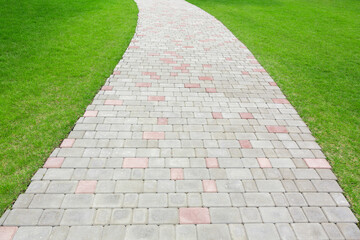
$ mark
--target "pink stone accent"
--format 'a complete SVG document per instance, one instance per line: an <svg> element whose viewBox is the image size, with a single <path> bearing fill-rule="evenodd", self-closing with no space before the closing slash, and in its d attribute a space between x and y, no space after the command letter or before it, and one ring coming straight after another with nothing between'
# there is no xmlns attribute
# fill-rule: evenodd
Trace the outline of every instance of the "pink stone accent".
<svg viewBox="0 0 360 240"><path fill-rule="evenodd" d="M187 88L200 88L200 84L195 84L187 83L189 84L184 84L184 87Z"/></svg>
<svg viewBox="0 0 360 240"><path fill-rule="evenodd" d="M64 159L65 158L57 157L59 158L51 157L49 158L48 158L43 167L46 168L60 168L62 166Z"/></svg>
<svg viewBox="0 0 360 240"><path fill-rule="evenodd" d="M209 93L216 93L217 92L216 88L205 88L206 92Z"/></svg>
<svg viewBox="0 0 360 240"><path fill-rule="evenodd" d="M180 220L180 224L210 224L210 216L208 208L180 208L179 211Z"/></svg>
<svg viewBox="0 0 360 240"><path fill-rule="evenodd" d="M253 119L254 118L252 114L252 113L245 112L243 113L239 113L241 118L244 119Z"/></svg>
<svg viewBox="0 0 360 240"><path fill-rule="evenodd" d="M231 61L234 60L230 57L227 57L226 59L227 61Z"/></svg>
<svg viewBox="0 0 360 240"><path fill-rule="evenodd" d="M247 71L242 71L242 74L245 75L249 75L249 72Z"/></svg>
<svg viewBox="0 0 360 240"><path fill-rule="evenodd" d="M211 81L213 80L213 77L209 76L199 76L198 78L200 79L198 80Z"/></svg>
<svg viewBox="0 0 360 240"><path fill-rule="evenodd" d="M130 46L127 48L132 49L138 49L140 47L138 46Z"/></svg>
<svg viewBox="0 0 360 240"><path fill-rule="evenodd" d="M190 64L181 64L182 67L190 67Z"/></svg>
<svg viewBox="0 0 360 240"><path fill-rule="evenodd" d="M248 140L239 140L239 141L241 148L247 149L251 149L252 147L251 142Z"/></svg>
<svg viewBox="0 0 360 240"><path fill-rule="evenodd" d="M87 111L84 113L84 117L96 117L98 113L98 111Z"/></svg>
<svg viewBox="0 0 360 240"><path fill-rule="evenodd" d="M165 136L164 132L144 132L143 135L143 139L156 140L160 140L165 138Z"/></svg>
<svg viewBox="0 0 360 240"><path fill-rule="evenodd" d="M165 96L148 96L148 101L164 101L165 100Z"/></svg>
<svg viewBox="0 0 360 240"><path fill-rule="evenodd" d="M257 72L266 72L266 70L264 69L255 69L252 71Z"/></svg>
<svg viewBox="0 0 360 240"><path fill-rule="evenodd" d="M0 240L12 240L18 228L19 227L13 227L1 226L0 229Z"/></svg>
<svg viewBox="0 0 360 240"><path fill-rule="evenodd" d="M223 118L222 113L218 112L213 112L212 115L214 119L222 119Z"/></svg>
<svg viewBox="0 0 360 240"><path fill-rule="evenodd" d="M219 164L218 163L217 158L205 158L207 168L219 168Z"/></svg>
<svg viewBox="0 0 360 240"><path fill-rule="evenodd" d="M257 160L259 164L260 167L263 168L271 168L272 166L268 158L257 158Z"/></svg>
<svg viewBox="0 0 360 240"><path fill-rule="evenodd" d="M106 91L111 91L113 88L113 86L105 85L107 86L103 86L101 89L101 90Z"/></svg>
<svg viewBox="0 0 360 240"><path fill-rule="evenodd" d="M178 76L178 73L174 72L171 72L170 75L173 76Z"/></svg>
<svg viewBox="0 0 360 240"><path fill-rule="evenodd" d="M210 64L203 64L203 66L202 64L203 68L211 68L213 66Z"/></svg>
<svg viewBox="0 0 360 240"><path fill-rule="evenodd" d="M331 167L327 160L325 159L304 159L304 160L308 166L308 167L313 168L329 168L327 169L331 168Z"/></svg>
<svg viewBox="0 0 360 240"><path fill-rule="evenodd" d="M258 64L260 63L256 60L252 60L254 61L250 61L250 63L254 64Z"/></svg>
<svg viewBox="0 0 360 240"><path fill-rule="evenodd" d="M75 141L75 139L64 139L60 146L62 148L71 148Z"/></svg>
<svg viewBox="0 0 360 240"><path fill-rule="evenodd" d="M113 100L109 99L111 100L105 100L104 104L107 105L122 105L123 103L123 101L121 100Z"/></svg>
<svg viewBox="0 0 360 240"><path fill-rule="evenodd" d="M277 83L275 82L269 82L269 85L272 86L277 86Z"/></svg>
<svg viewBox="0 0 360 240"><path fill-rule="evenodd" d="M142 75L145 75L154 76L158 74L155 72L142 72Z"/></svg>
<svg viewBox="0 0 360 240"><path fill-rule="evenodd" d="M159 125L168 125L168 119L166 118L158 118L157 123Z"/></svg>
<svg viewBox="0 0 360 240"><path fill-rule="evenodd" d="M151 87L152 85L152 83L147 83L143 82L145 83L136 83L136 87Z"/></svg>
<svg viewBox="0 0 360 240"><path fill-rule="evenodd" d="M202 181L203 187L204 192L217 192L217 189L215 180L204 180Z"/></svg>
<svg viewBox="0 0 360 240"><path fill-rule="evenodd" d="M80 194L94 193L96 188L97 182L98 181L90 180L81 180L83 181L79 181L79 182L76 189L75 193Z"/></svg>
<svg viewBox="0 0 360 240"><path fill-rule="evenodd" d="M282 98L280 99L272 99L273 103L280 104L289 104L289 101L286 99Z"/></svg>
<svg viewBox="0 0 360 240"><path fill-rule="evenodd" d="M268 131L268 132L273 133L286 133L288 132L285 126L266 126L266 127Z"/></svg>
<svg viewBox="0 0 360 240"><path fill-rule="evenodd" d="M115 71L114 70L113 75L120 75L122 73L119 71Z"/></svg>
<svg viewBox="0 0 360 240"><path fill-rule="evenodd" d="M251 55L246 57L249 59L255 59L255 57Z"/></svg>
<svg viewBox="0 0 360 240"><path fill-rule="evenodd" d="M195 48L192 46L184 46L184 48Z"/></svg>
<svg viewBox="0 0 360 240"><path fill-rule="evenodd" d="M173 180L183 180L184 178L184 174L183 169L179 168L173 168L171 169L170 170L171 179Z"/></svg>
<svg viewBox="0 0 360 240"><path fill-rule="evenodd" d="M148 166L148 158L124 158L123 165L122 167L125 168L147 168Z"/></svg>

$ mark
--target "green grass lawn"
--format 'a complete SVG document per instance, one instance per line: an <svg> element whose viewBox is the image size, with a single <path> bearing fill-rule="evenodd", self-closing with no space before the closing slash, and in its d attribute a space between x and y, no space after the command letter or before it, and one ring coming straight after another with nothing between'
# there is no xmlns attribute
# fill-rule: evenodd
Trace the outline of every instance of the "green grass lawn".
<svg viewBox="0 0 360 240"><path fill-rule="evenodd" d="M131 0L14 0L0 0L0 153L0 214L13 202L20 192L24 191L29 183L32 176L38 168L42 166L45 160L54 148L58 146L62 139L66 137L77 119L81 116L122 56L134 34L137 20L137 5Z"/></svg>
<svg viewBox="0 0 360 240"><path fill-rule="evenodd" d="M360 1L356 0L213 0L188 0L192 3L200 7L217 18L232 31L235 36L247 46L278 84L310 128L313 134L317 139L333 168L357 217L360 218L360 71Z"/></svg>

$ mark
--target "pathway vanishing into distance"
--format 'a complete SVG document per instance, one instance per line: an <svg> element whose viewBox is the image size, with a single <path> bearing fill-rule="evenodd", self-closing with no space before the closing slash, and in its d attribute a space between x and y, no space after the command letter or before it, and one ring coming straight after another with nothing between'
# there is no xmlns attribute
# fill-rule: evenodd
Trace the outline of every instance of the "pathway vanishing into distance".
<svg viewBox="0 0 360 240"><path fill-rule="evenodd" d="M182 0L137 0L140 12L136 33L128 49L103 88L59 148L55 149L43 167L35 175L26 192L19 196L12 209L4 214L0 221L0 240L69 240L210 239L216 240L239 239L360 239L360 234L355 218L321 150L308 128L271 78L245 46L235 38L231 32L213 17L196 7Z"/></svg>

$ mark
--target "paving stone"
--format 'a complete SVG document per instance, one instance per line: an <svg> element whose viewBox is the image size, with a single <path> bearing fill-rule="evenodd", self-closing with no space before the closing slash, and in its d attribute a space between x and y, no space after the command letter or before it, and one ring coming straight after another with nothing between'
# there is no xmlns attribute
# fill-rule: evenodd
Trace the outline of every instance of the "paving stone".
<svg viewBox="0 0 360 240"><path fill-rule="evenodd" d="M52 209L45 209L42 214L39 220L38 225L51 226L55 226L60 224L61 219L63 215L64 210Z"/></svg>
<svg viewBox="0 0 360 240"><path fill-rule="evenodd" d="M176 239L179 240L196 240L197 238L197 236L196 225L176 225Z"/></svg>
<svg viewBox="0 0 360 240"><path fill-rule="evenodd" d="M338 223L342 222L346 222L350 223L352 222L356 223L357 221L356 217L354 215L350 209L345 207L322 207L322 209L330 222L338 222Z"/></svg>
<svg viewBox="0 0 360 240"><path fill-rule="evenodd" d="M62 203L61 208L89 208L92 206L94 198L94 195L92 194L67 194L64 199Z"/></svg>
<svg viewBox="0 0 360 240"><path fill-rule="evenodd" d="M293 222L293 221L287 208L281 207L260 207L259 210L261 214L262 218L264 222L275 223L288 223Z"/></svg>
<svg viewBox="0 0 360 240"><path fill-rule="evenodd" d="M294 223L290 225L294 228L293 229L298 239L328 239L328 237L325 232L321 225L318 223Z"/></svg>
<svg viewBox="0 0 360 240"><path fill-rule="evenodd" d="M43 211L44 210L38 209L13 209L15 210L11 210L4 222L4 225L9 226L20 226L37 225L38 222Z"/></svg>
<svg viewBox="0 0 360 240"><path fill-rule="evenodd" d="M139 197L139 202L138 206L141 207L167 207L168 204L167 199L167 194L163 193L154 194L150 193L146 193L144 194L140 194Z"/></svg>
<svg viewBox="0 0 360 240"><path fill-rule="evenodd" d="M159 227L156 225L131 225L127 227L126 230L125 240L135 240L144 239L155 240L159 239Z"/></svg>
<svg viewBox="0 0 360 240"><path fill-rule="evenodd" d="M132 210L127 208L125 209L114 209L112 213L111 222L111 224L130 224L132 221Z"/></svg>
<svg viewBox="0 0 360 240"><path fill-rule="evenodd" d="M176 224L179 222L179 218L178 211L176 208L150 208L149 211L149 224Z"/></svg>
<svg viewBox="0 0 360 240"><path fill-rule="evenodd" d="M258 207L263 206L273 206L275 205L273 200L270 194L266 193L244 193L244 195L243 195L246 202L247 206L254 206Z"/></svg>
<svg viewBox="0 0 360 240"><path fill-rule="evenodd" d="M209 208L210 211L211 221L213 224L220 223L225 223L223 224L232 223L240 223L241 221L240 213L238 209L236 208L232 208L228 207L226 208Z"/></svg>
<svg viewBox="0 0 360 240"><path fill-rule="evenodd" d="M230 240L231 238L228 226L224 224L198 224L197 227L198 238L200 239L209 240L217 239Z"/></svg>
<svg viewBox="0 0 360 240"><path fill-rule="evenodd" d="M94 240L101 239L102 231L103 231L103 227L97 226L75 226L70 228L67 240Z"/></svg>
<svg viewBox="0 0 360 240"><path fill-rule="evenodd" d="M274 224L245 224L245 227L247 234L249 240L258 239L280 239L279 235Z"/></svg>
<svg viewBox="0 0 360 240"><path fill-rule="evenodd" d="M257 223L262 222L261 216L259 212L258 208L248 207L240 207L239 210L240 210L240 214L244 223Z"/></svg>
<svg viewBox="0 0 360 240"><path fill-rule="evenodd" d="M109 226L105 226L103 229L102 235L101 239L104 240L111 240L115 239L122 240L125 238L125 230L126 232L125 226L116 226L113 225Z"/></svg>
<svg viewBox="0 0 360 240"><path fill-rule="evenodd" d="M70 228L67 226L61 226L57 227L53 227L52 230L51 234L49 238L49 240L66 240L68 233Z"/></svg>
<svg viewBox="0 0 360 240"><path fill-rule="evenodd" d="M13 239L14 240L33 240L44 239L48 239L52 230L52 228L50 227L42 227L36 226L38 227L20 227L17 231Z"/></svg>
<svg viewBox="0 0 360 240"><path fill-rule="evenodd" d="M124 196L121 194L96 194L95 197L93 204L94 207L99 208L107 208L111 207L115 208L117 207L121 207L123 202Z"/></svg>
<svg viewBox="0 0 360 240"><path fill-rule="evenodd" d="M338 227L341 231L343 235L346 239L359 239L360 237L360 231L356 224L352 223L338 223L337 225Z"/></svg>
<svg viewBox="0 0 360 240"><path fill-rule="evenodd" d="M93 223L93 219L95 215L95 210L91 209L66 209L64 213L60 224L63 225L67 226L84 225L90 225Z"/></svg>

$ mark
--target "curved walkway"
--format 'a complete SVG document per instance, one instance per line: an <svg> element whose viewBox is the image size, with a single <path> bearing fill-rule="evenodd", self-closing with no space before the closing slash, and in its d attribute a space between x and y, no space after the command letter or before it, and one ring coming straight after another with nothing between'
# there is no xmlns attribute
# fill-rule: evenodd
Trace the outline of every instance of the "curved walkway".
<svg viewBox="0 0 360 240"><path fill-rule="evenodd" d="M35 175L26 192L19 197L11 210L6 212L0 220L0 240L41 240L187 239L291 239L360 239L357 222L321 150L307 127L268 74L257 62L247 48L213 17L183 0L137 0L140 12L136 34L123 58L76 126L59 148L55 149L46 163Z"/></svg>

